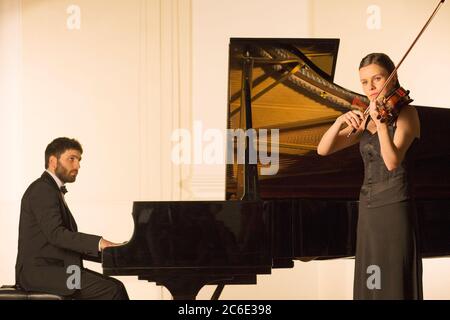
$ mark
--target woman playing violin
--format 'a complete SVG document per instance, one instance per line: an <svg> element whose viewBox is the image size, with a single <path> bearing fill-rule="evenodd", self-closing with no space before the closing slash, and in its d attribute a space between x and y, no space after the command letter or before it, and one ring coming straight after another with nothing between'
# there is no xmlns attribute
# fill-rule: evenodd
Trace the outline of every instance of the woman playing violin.
<svg viewBox="0 0 450 320"><path fill-rule="evenodd" d="M397 105L396 116L388 121L379 118L383 111L383 106L376 97L388 97L392 91L401 90L397 75L385 86L386 81L395 69L395 65L387 55L380 53L374 53L365 57L360 63L359 74L364 93L370 101L370 116L365 116L361 111L351 111L341 115L324 135L318 147L318 153L323 156L329 155L358 143L364 164L364 181L360 191L354 285L354 299L422 299L422 265L417 237L417 227L414 201L410 190L411 162L415 145L420 137L420 123L417 109L407 103ZM347 127L342 129L346 123ZM355 134L350 135L354 130Z"/></svg>

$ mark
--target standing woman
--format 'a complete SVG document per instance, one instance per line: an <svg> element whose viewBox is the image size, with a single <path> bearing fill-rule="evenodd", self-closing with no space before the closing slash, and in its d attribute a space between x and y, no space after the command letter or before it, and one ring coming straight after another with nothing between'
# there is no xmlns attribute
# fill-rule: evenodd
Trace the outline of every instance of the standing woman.
<svg viewBox="0 0 450 320"><path fill-rule="evenodd" d="M360 191L359 214L357 229L357 237L354 284L354 299L422 299L422 265L417 238L417 226L415 208L410 189L411 158L415 145L420 137L420 123L417 111L413 106L407 105L402 107L397 119L390 124L380 122L375 100L395 66L391 59L383 53L374 53L365 57L361 62L359 70L360 79L364 93L370 100L370 116L365 119L361 111L351 111L340 116L325 134L318 147L318 154L324 156L329 155L353 145L359 142L365 170L364 181ZM394 79L381 94L382 98L400 86L396 74ZM347 136L355 129L355 133L349 137ZM341 129L344 124L348 125L345 129Z"/></svg>

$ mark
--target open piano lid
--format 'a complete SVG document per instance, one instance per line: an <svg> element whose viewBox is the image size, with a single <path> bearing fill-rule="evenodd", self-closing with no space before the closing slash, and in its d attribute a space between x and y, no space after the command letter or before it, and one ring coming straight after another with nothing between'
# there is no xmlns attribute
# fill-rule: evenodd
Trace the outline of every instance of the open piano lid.
<svg viewBox="0 0 450 320"><path fill-rule="evenodd" d="M339 39L231 39L229 50L229 83L227 129L244 128L241 117L243 78L243 61L247 56L253 60L252 76L252 117L254 129L279 129L279 172L273 176L259 176L260 184L260 194L262 198L297 197L335 197L356 200L362 180L362 161L353 147L337 155L325 158L319 157L316 152L317 146L322 136L337 117L355 107L355 101L367 104L367 98L333 83L339 43ZM239 198L242 191L239 164L227 165L226 192L226 199ZM349 177L345 182L340 178L344 175ZM337 168L336 161L341 164Z"/></svg>

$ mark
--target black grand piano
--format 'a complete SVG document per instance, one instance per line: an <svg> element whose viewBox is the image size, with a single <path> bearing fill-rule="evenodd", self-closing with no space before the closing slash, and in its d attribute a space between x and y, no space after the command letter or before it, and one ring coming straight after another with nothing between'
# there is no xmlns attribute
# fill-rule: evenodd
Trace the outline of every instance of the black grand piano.
<svg viewBox="0 0 450 320"><path fill-rule="evenodd" d="M226 201L170 202L135 202L133 206L134 232L132 238L124 245L104 250L102 260L103 274L115 276L128 275L165 286L176 299L194 299L203 285L216 284L217 288L212 299L218 299L225 285L256 284L258 274L270 274L273 268L293 268L293 260L334 259L354 256L355 248L358 200L359 190L363 180L363 166L357 145L328 157L317 156L316 148L323 134L339 115L366 102L365 97L339 86L333 82L339 43L338 39L231 39L229 50L228 128L246 133L253 128L257 133L266 128L269 135L244 136L243 149L239 150L238 135L231 136L227 154L235 161L226 166ZM450 144L445 142L450 138L450 110L428 107L418 107L422 128L420 145L416 154L414 176L414 192L419 213L421 249L423 257L437 257L450 255ZM279 167L274 175L262 175L262 169L275 164ZM258 158L259 162L251 161L260 150L266 158ZM279 160L268 165L269 156L277 155ZM272 138L274 128L279 130L278 141Z"/></svg>

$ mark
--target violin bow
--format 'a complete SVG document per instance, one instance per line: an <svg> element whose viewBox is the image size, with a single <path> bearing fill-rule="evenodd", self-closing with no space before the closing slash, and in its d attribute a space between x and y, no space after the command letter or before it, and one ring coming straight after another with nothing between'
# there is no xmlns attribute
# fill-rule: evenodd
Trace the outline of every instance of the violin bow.
<svg viewBox="0 0 450 320"><path fill-rule="evenodd" d="M401 65L409 54L418 41L438 12L446 0L440 0L439 4L437 6L428 20L403 57L395 68L391 73L382 88L379 92L375 99L375 101L377 101L381 94L386 88L393 79ZM371 109L367 108L364 112L365 117L369 114L370 110ZM356 132L356 129L352 129L354 130L347 136L349 138L352 134Z"/></svg>

